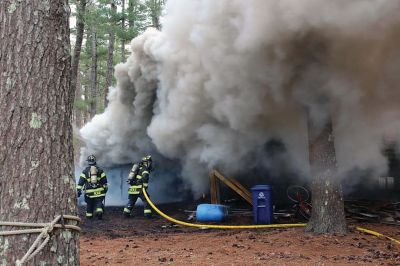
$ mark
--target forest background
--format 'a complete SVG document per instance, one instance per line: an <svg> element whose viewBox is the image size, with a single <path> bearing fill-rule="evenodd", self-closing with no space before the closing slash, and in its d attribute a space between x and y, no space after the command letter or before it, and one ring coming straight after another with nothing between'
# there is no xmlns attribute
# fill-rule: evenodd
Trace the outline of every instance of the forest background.
<svg viewBox="0 0 400 266"><path fill-rule="evenodd" d="M161 29L161 18L166 0L70 0L71 12L70 22L71 32L72 74L71 85L75 90L75 96L73 116L73 123L76 128L80 128L96 114L103 112L107 105L107 95L109 87L115 85L115 79L113 75L115 65L125 61L129 52L129 42L149 27ZM79 148L74 150L79 153ZM75 140L75 149L77 144Z"/></svg>

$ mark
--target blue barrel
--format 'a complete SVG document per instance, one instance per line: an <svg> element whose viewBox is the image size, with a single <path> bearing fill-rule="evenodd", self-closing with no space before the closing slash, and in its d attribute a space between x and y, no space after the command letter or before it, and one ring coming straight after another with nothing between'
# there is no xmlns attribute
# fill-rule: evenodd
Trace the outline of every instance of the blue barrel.
<svg viewBox="0 0 400 266"><path fill-rule="evenodd" d="M270 224L273 222L273 218L272 195L272 187L268 185L257 185L251 188L252 194L253 211L254 223L257 224Z"/></svg>
<svg viewBox="0 0 400 266"><path fill-rule="evenodd" d="M196 215L196 220L202 222L219 222L223 221L227 218L228 212L227 206L215 204L201 204L197 206Z"/></svg>

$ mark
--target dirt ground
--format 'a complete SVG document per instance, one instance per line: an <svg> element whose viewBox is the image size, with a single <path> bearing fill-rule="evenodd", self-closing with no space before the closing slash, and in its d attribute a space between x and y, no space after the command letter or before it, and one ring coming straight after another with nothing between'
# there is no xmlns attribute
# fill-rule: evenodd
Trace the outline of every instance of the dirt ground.
<svg viewBox="0 0 400 266"><path fill-rule="evenodd" d="M139 216L127 219L122 216L122 208L109 208L106 212L102 221L83 219L83 230L80 241L81 265L222 265L353 265L400 265L400 245L388 240L365 234L353 229L356 225L379 232L400 240L400 226L367 223L357 224L350 222L350 231L348 235L316 236L304 232L304 228L271 229L253 230L221 230L199 229L176 226L159 216L149 220ZM172 204L160 208L176 218L183 220L187 219L187 213ZM251 217L238 216L230 218L228 224L242 224L251 223Z"/></svg>

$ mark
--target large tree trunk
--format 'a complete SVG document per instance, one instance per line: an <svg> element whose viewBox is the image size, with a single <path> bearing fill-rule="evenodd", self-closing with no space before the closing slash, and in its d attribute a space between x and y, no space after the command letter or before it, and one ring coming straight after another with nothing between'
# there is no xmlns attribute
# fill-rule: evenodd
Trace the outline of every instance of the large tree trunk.
<svg viewBox="0 0 400 266"><path fill-rule="evenodd" d="M97 35L95 26L92 26L91 33L91 40L92 44L91 49L91 57L92 61L91 66L91 76L90 74L91 79L90 100L89 98L90 104L90 116L92 119L95 115L97 110Z"/></svg>
<svg viewBox="0 0 400 266"><path fill-rule="evenodd" d="M315 122L308 114L309 156L311 170L311 174L313 179L311 187L312 191L312 206L313 206L311 218L305 230L319 234L324 233L346 233L346 224L344 212L343 194L340 181L337 175L337 164L334 143L334 136L332 126L332 121L330 115L323 124Z"/></svg>
<svg viewBox="0 0 400 266"><path fill-rule="evenodd" d="M70 86L70 54L68 14L65 7L69 5L66 0L42 0L16 1L2 0L0 4L0 119L0 216L2 221L28 222L50 222L57 214L77 214L73 157L71 117L72 111L73 90ZM55 229L54 234L41 252L32 260L31 265L79 265L78 234L73 231ZM0 237L0 265L12 265L25 254L37 236L37 234ZM1 227L5 231L11 228Z"/></svg>
<svg viewBox="0 0 400 266"><path fill-rule="evenodd" d="M114 50L115 36L115 32L112 27L114 26L112 25L109 35L108 57L107 64L107 71L105 88L104 95L104 106L105 108L108 104L107 96L108 94L109 88L112 84L113 70L113 62ZM114 17L117 10L116 4L112 1L111 6L111 7L113 15Z"/></svg>
<svg viewBox="0 0 400 266"><path fill-rule="evenodd" d="M125 62L126 57L125 44L125 37L122 37L121 40L121 56L122 62ZM122 23L121 21L122 32L125 32L125 0L121 0L122 6Z"/></svg>

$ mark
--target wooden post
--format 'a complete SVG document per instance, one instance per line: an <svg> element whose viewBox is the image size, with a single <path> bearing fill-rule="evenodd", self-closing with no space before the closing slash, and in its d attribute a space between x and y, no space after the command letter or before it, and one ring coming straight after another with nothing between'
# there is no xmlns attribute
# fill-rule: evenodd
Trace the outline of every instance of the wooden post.
<svg viewBox="0 0 400 266"><path fill-rule="evenodd" d="M220 202L220 196L218 184L218 180L221 181L238 194L247 202L251 205L252 205L252 200L251 193L235 179L231 177L227 177L223 175L216 170L213 170L210 175L210 185L211 203L214 203L219 204Z"/></svg>
<svg viewBox="0 0 400 266"><path fill-rule="evenodd" d="M210 174L210 189L211 203L214 204L220 204L220 194L218 181L216 177L215 176L214 169Z"/></svg>

